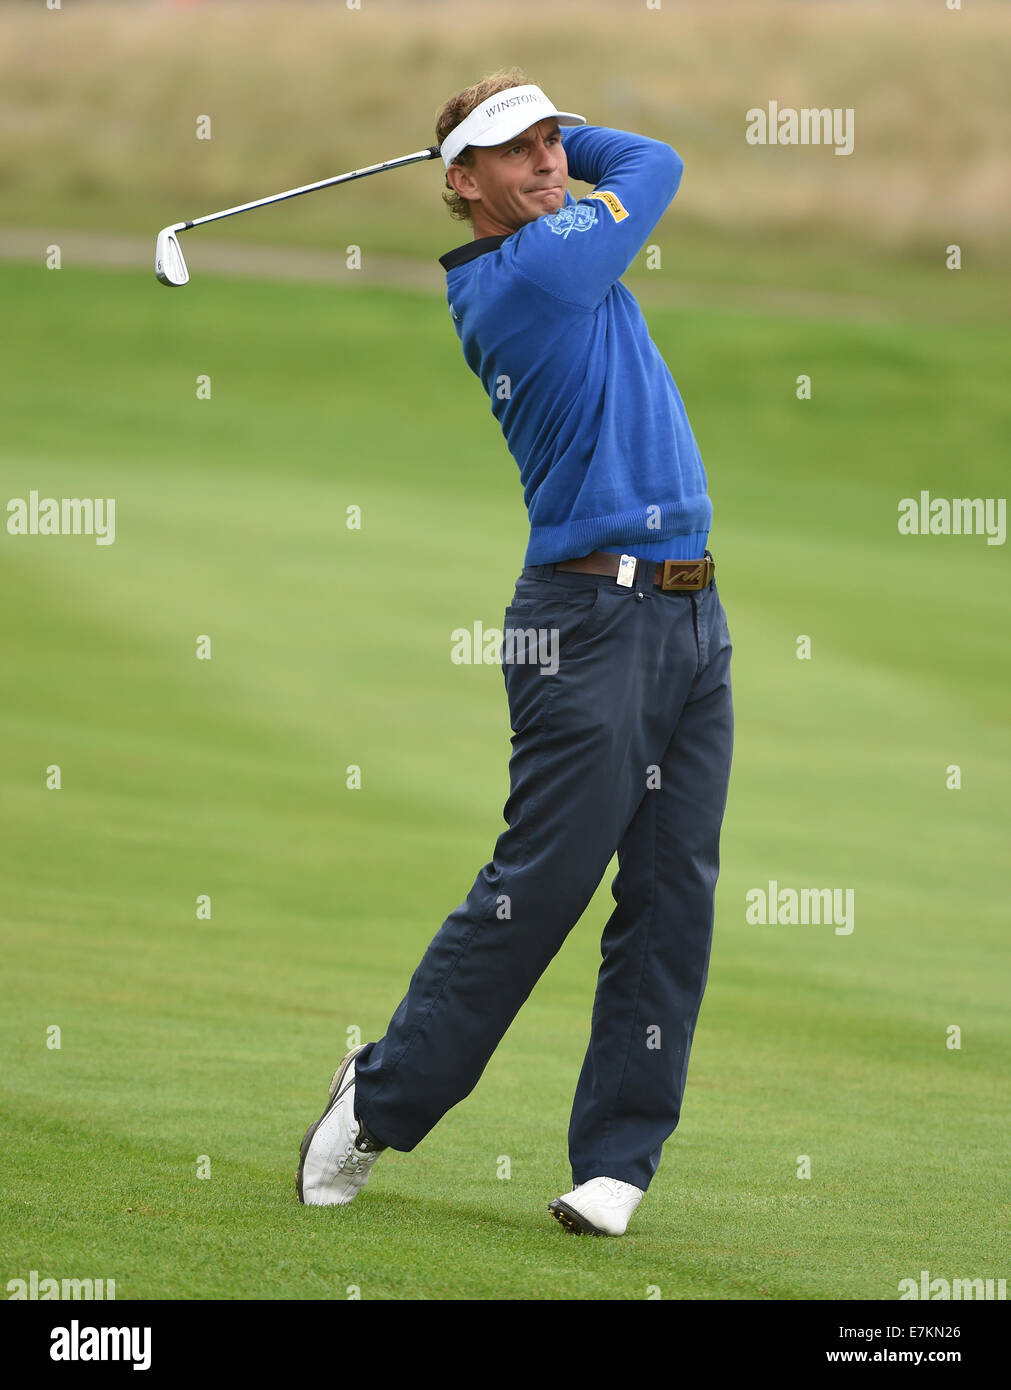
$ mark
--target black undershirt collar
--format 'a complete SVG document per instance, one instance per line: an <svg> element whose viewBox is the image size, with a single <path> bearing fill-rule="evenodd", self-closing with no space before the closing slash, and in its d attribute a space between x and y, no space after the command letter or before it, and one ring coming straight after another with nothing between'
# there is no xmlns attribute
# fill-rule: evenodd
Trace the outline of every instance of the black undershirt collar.
<svg viewBox="0 0 1011 1390"><path fill-rule="evenodd" d="M458 247L439 257L440 264L448 271L481 255L498 249L511 233L477 238L462 246Z"/></svg>

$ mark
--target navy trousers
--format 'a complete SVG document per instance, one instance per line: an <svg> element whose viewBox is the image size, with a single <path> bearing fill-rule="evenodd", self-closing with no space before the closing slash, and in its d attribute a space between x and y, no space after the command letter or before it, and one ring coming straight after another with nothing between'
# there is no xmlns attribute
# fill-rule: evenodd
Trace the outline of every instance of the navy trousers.
<svg viewBox="0 0 1011 1390"><path fill-rule="evenodd" d="M709 967L721 831L732 760L731 640L715 580L699 592L664 592L652 585L653 562L641 561L631 589L609 578L541 566L524 567L505 615L502 658L513 735L504 830L470 891L433 938L381 1040L368 1045L356 1058L356 1112L373 1135L396 1150L412 1150L448 1110L471 1092L519 1009L587 906L617 850L619 869L611 885L615 907L604 929L590 1037L574 1098L568 1137L573 1183L608 1175L646 1190L659 1165L662 1146L679 1121L690 1050Z"/></svg>

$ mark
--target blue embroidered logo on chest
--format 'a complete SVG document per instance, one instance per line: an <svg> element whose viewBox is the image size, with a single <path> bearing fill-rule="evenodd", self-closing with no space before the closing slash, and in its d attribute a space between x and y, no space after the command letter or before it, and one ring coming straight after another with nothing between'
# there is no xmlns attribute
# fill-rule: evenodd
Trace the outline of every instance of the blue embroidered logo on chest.
<svg viewBox="0 0 1011 1390"><path fill-rule="evenodd" d="M593 205L582 203L575 203L563 207L553 214L546 217L545 221L553 232L565 238L573 231L582 232L589 230L597 220L597 210Z"/></svg>

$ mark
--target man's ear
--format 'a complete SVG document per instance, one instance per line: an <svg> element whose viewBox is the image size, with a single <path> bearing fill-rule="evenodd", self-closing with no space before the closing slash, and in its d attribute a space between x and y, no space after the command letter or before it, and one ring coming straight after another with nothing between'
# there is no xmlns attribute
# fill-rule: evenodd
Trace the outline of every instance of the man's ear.
<svg viewBox="0 0 1011 1390"><path fill-rule="evenodd" d="M468 201L476 201L479 197L471 171L463 165L451 163L446 172L446 178L447 182L454 192Z"/></svg>

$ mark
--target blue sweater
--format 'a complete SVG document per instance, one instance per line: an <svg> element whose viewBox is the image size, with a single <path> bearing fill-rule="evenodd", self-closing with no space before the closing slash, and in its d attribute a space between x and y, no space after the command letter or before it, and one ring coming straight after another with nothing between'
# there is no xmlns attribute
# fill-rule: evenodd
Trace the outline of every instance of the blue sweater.
<svg viewBox="0 0 1011 1390"><path fill-rule="evenodd" d="M447 299L466 362L482 382L520 474L531 527L524 564L533 565L583 556L596 549L653 559L702 557L713 516L704 467L676 383L649 333L638 303L620 279L649 238L679 187L684 162L670 145L624 131L586 126L561 128L570 176L595 186L593 191L577 201L566 191L564 206L508 235L479 238L439 258L447 273Z"/></svg>

